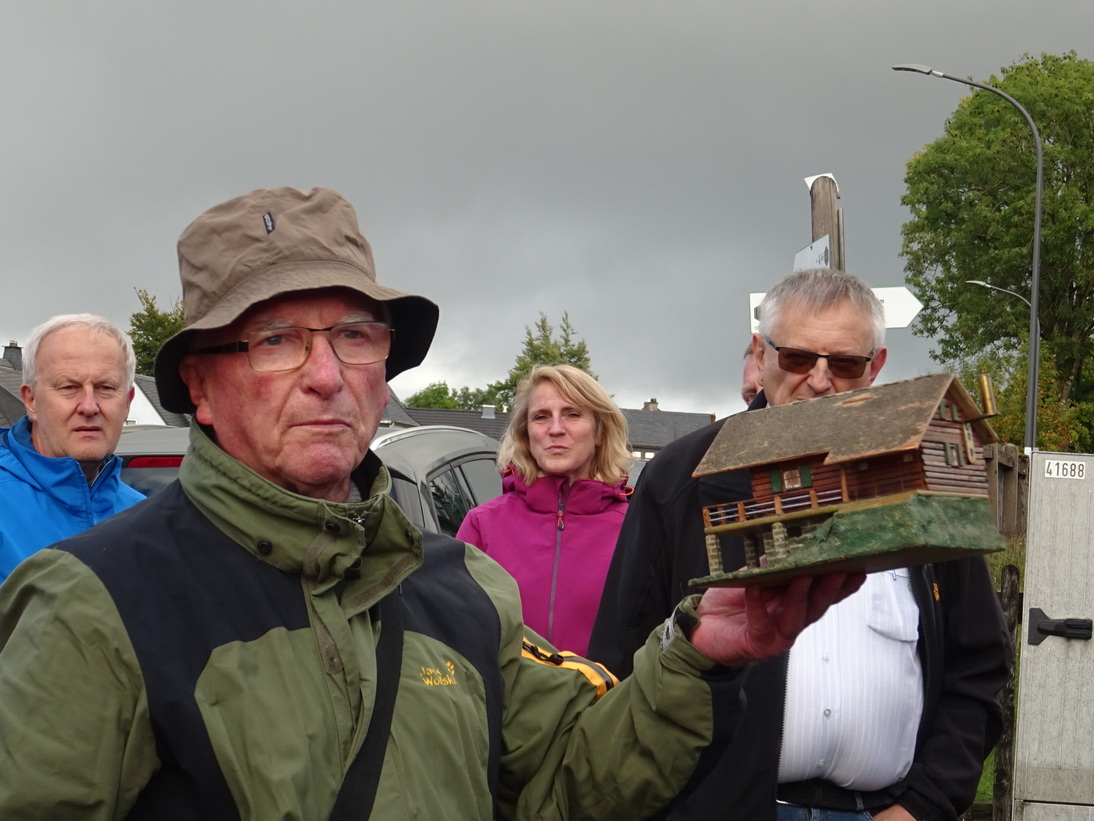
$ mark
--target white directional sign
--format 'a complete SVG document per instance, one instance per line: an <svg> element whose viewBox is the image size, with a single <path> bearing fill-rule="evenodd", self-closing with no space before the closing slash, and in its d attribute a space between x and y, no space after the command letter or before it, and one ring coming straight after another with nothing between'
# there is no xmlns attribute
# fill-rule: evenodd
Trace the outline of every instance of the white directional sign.
<svg viewBox="0 0 1094 821"><path fill-rule="evenodd" d="M883 304L887 328L903 328L908 326L922 308L922 303L904 286L873 288L874 293ZM758 330L758 308L765 294L762 292L749 294L749 304L750 330L755 334Z"/></svg>
<svg viewBox="0 0 1094 821"><path fill-rule="evenodd" d="M827 267L831 266L829 235L825 235L795 254L793 270L797 271L820 267Z"/></svg>
<svg viewBox="0 0 1094 821"><path fill-rule="evenodd" d="M904 286L882 287L872 289L883 305L885 310L886 328L903 328L909 325L923 307L921 302Z"/></svg>

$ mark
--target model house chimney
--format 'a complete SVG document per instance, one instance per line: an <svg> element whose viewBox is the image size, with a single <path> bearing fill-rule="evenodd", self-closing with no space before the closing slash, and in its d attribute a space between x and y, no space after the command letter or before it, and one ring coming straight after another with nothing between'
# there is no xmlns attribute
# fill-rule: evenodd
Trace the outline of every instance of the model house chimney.
<svg viewBox="0 0 1094 821"><path fill-rule="evenodd" d="M649 401L644 403L642 410L647 411L659 411L658 402L656 398L652 398Z"/></svg>
<svg viewBox="0 0 1094 821"><path fill-rule="evenodd" d="M495 414L496 406L492 405L482 405L482 411L481 418L484 419L491 419L491 420L496 418Z"/></svg>

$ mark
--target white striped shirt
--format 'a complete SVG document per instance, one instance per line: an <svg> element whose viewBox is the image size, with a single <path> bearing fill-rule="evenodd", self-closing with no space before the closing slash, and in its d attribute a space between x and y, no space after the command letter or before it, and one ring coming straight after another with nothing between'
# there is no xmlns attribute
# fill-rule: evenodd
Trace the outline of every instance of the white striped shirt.
<svg viewBox="0 0 1094 821"><path fill-rule="evenodd" d="M821 778L848 789L873 790L891 785L907 774L912 762L917 731L923 707L922 671L917 653L918 611L911 589L908 569L870 574L860 590L835 606L800 635L790 652L779 783Z"/></svg>

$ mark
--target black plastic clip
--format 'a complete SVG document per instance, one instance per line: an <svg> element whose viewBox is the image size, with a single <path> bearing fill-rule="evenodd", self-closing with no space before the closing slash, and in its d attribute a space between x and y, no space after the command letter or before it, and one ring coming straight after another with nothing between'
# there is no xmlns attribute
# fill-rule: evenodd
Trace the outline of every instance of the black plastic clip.
<svg viewBox="0 0 1094 821"><path fill-rule="evenodd" d="M1090 640L1094 634L1094 623L1091 619L1081 618L1049 619L1042 609L1032 607L1029 612L1028 644L1033 645L1040 644L1047 636L1057 636L1067 639Z"/></svg>

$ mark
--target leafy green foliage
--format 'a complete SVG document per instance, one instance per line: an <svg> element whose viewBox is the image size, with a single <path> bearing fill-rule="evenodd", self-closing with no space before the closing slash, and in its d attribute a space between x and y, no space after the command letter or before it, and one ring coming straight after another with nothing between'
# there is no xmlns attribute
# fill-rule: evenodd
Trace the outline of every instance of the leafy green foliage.
<svg viewBox="0 0 1094 821"><path fill-rule="evenodd" d="M155 357L163 343L180 330L184 326L183 308L180 301L176 301L171 309L163 311L156 306L156 297L144 289L135 289L143 310L131 314L129 335L132 341L136 358L136 372L145 375L153 375Z"/></svg>
<svg viewBox="0 0 1094 821"><path fill-rule="evenodd" d="M483 388L463 387L454 391L444 382L433 383L405 400L408 407L477 410L484 405L493 405L503 412L511 409L519 382L530 373L535 364L570 364L591 374L588 348L584 340L578 339L567 313L563 314L558 336L543 312L533 327L526 326L523 347L506 377Z"/></svg>
<svg viewBox="0 0 1094 821"><path fill-rule="evenodd" d="M563 313L559 336L555 336L555 330L541 311L534 328L525 327L524 347L505 379L487 386L496 398L496 404L507 410L512 407L519 382L528 375L536 363L549 365L568 364L585 371L596 377L590 370L590 359L586 343L582 340L575 340L575 331L569 320L568 313Z"/></svg>
<svg viewBox="0 0 1094 821"><path fill-rule="evenodd" d="M1030 294L1036 183L1035 149L1029 124L1009 102L991 92L976 90L963 100L945 125L944 135L907 162L903 202L912 215L902 228L906 281L924 305L913 328L917 334L938 337L935 361L974 364L985 356L999 364L1001 394L1024 396L1029 309L1022 299L965 282L978 279L1024 296ZM1069 54L1027 57L984 82L1013 96L1031 115L1042 136L1044 168L1039 305L1042 348L1051 366L1042 370L1038 447L1049 447L1047 438L1089 450L1093 444L1090 403L1094 400L1094 130L1094 63ZM1024 404L1019 403L1019 428L1024 427ZM1060 428L1049 427L1053 413L1058 413Z"/></svg>
<svg viewBox="0 0 1094 821"><path fill-rule="evenodd" d="M441 381L431 383L421 390L407 397L405 405L409 407L440 409L460 409L461 407L451 392L446 382Z"/></svg>
<svg viewBox="0 0 1094 821"><path fill-rule="evenodd" d="M998 416L988 420L1002 441L1017 444L1024 443L1027 375L1027 360L1024 352L986 352L974 359L951 363L951 368L970 392L975 393L979 373L987 374L994 385L1003 386L996 394ZM1083 420L1090 410L1089 405L1060 399L1054 395L1054 385L1059 381L1053 356L1042 347L1040 360L1038 416L1038 446L1044 450L1067 452L1078 448L1086 429Z"/></svg>

